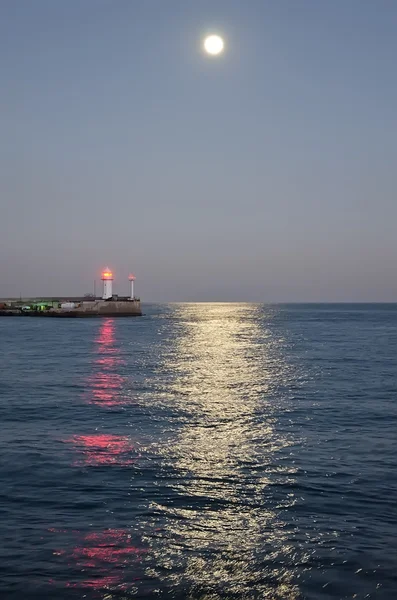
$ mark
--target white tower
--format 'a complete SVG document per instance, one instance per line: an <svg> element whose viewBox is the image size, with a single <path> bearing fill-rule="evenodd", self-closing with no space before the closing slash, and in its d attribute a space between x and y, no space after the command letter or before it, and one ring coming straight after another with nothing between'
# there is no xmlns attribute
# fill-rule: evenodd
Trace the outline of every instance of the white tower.
<svg viewBox="0 0 397 600"><path fill-rule="evenodd" d="M136 279L136 277L132 274L130 274L129 277L129 279L131 287L130 300L134 300L134 282Z"/></svg>
<svg viewBox="0 0 397 600"><path fill-rule="evenodd" d="M102 273L101 280L102 278L103 284L103 294L102 299L105 300L112 298L113 294L112 289L113 277L113 273L109 270L111 269L106 268Z"/></svg>

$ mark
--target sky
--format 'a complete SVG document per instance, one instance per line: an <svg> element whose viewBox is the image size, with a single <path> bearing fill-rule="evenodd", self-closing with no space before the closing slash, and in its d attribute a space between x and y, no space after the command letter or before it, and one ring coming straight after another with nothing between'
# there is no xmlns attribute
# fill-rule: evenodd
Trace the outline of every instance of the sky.
<svg viewBox="0 0 397 600"><path fill-rule="evenodd" d="M76 295L91 292L104 266L115 272L114 290L126 295L130 270L137 276L136 291L144 301L354 302L359 301L397 301L397 87L395 63L397 54L397 2L393 0L246 0L34 0L1 0L0 17L0 296ZM201 50L204 36L215 32L225 37L224 55L210 58Z"/></svg>

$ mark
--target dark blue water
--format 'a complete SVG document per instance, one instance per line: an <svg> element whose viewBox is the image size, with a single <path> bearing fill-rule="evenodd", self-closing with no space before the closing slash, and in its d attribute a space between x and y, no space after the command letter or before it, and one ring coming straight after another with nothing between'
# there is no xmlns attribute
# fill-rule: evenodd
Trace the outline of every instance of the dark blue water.
<svg viewBox="0 0 397 600"><path fill-rule="evenodd" d="M326 599L357 598L396 599L397 593L397 305L318 305L276 306L216 304L147 305L145 318L70 320L0 318L1 381L0 386L0 597L8 600L100 598L206 598Z"/></svg>

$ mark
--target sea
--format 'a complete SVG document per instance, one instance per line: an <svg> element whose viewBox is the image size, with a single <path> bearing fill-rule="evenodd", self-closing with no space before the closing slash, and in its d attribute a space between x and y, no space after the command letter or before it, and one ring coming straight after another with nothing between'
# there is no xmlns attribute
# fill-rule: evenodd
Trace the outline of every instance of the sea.
<svg viewBox="0 0 397 600"><path fill-rule="evenodd" d="M397 597L397 304L276 305L216 303L144 305L142 318L49 319L8 317L0 321L0 600L130 599L134 598L311 600L358 599L392 600Z"/></svg>

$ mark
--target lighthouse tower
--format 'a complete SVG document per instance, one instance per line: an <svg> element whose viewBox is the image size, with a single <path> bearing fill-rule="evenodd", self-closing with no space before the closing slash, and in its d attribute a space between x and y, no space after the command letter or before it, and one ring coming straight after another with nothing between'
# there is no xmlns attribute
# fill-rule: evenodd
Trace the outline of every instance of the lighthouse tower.
<svg viewBox="0 0 397 600"><path fill-rule="evenodd" d="M103 294L102 299L105 300L112 298L113 294L112 289L113 278L113 274L110 269L106 268L102 273L101 279L103 282Z"/></svg>
<svg viewBox="0 0 397 600"><path fill-rule="evenodd" d="M129 279L131 287L130 300L134 300L134 282L136 279L136 277L132 274L130 274L129 277Z"/></svg>

